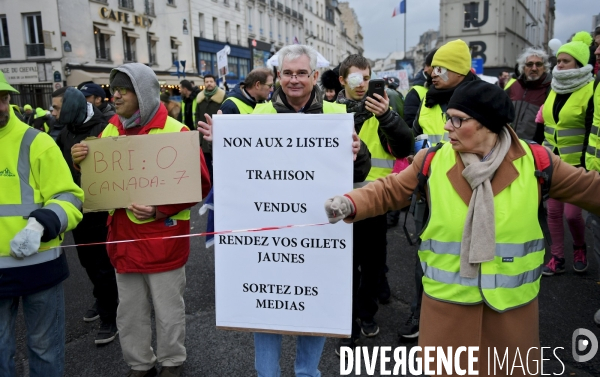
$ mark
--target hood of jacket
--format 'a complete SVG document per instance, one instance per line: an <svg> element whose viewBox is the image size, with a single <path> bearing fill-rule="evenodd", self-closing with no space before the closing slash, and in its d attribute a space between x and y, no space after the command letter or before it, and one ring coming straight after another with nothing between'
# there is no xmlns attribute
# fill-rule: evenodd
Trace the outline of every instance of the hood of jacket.
<svg viewBox="0 0 600 377"><path fill-rule="evenodd" d="M87 117L87 102L81 91L80 91L73 87L68 87L62 98L62 105L58 122L63 125L69 128L75 128L83 123Z"/></svg>
<svg viewBox="0 0 600 377"><path fill-rule="evenodd" d="M308 114L323 114L323 94L316 84L312 89L311 95L307 103L304 107L301 112ZM288 102L284 92L280 86L275 91L272 96L271 100L274 107L278 113L295 113L297 112Z"/></svg>
<svg viewBox="0 0 600 377"><path fill-rule="evenodd" d="M74 127L71 125L67 125L67 128L70 133L78 135L81 134L86 134L90 132L93 128L99 125L104 125L105 127L107 123L103 114L99 109L94 106L91 106L93 113L90 119L83 123ZM97 136L96 134L91 136Z"/></svg>
<svg viewBox="0 0 600 377"><path fill-rule="evenodd" d="M416 73L412 82L413 87L414 86L417 85L424 86L427 81L425 77L423 69L422 69Z"/></svg>
<svg viewBox="0 0 600 377"><path fill-rule="evenodd" d="M152 69L145 65L140 63L128 63L113 69L110 74L110 81L112 81L116 72L122 72L128 75L131 81L138 100L140 113L140 125L143 127L151 120L159 109L160 101L159 97L160 93L160 86L155 73Z"/></svg>
<svg viewBox="0 0 600 377"><path fill-rule="evenodd" d="M256 102L254 98L249 95L240 85L238 85L233 88L233 90L229 92L228 97L232 97L240 100L246 104L254 108L255 107L257 102Z"/></svg>

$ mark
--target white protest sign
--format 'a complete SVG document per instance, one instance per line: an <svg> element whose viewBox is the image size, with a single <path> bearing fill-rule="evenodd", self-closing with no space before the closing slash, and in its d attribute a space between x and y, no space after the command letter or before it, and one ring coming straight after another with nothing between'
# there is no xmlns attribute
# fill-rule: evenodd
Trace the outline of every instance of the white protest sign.
<svg viewBox="0 0 600 377"><path fill-rule="evenodd" d="M214 120L214 181L215 227L216 231L328 222L323 204L327 198L350 191L353 179L352 142L353 118L351 114L308 115L304 114L274 114L270 115L215 115ZM352 225L343 223L332 225L305 227L271 231L215 235L216 313L217 327L227 329L335 336L350 336L352 319Z"/></svg>
<svg viewBox="0 0 600 377"><path fill-rule="evenodd" d="M199 140L198 131L147 135L109 137L86 140L89 149L88 155L81 163L81 186L85 194L84 211L105 210L128 207L132 203L147 205L155 205L198 202L202 200L201 184Z"/></svg>
<svg viewBox="0 0 600 377"><path fill-rule="evenodd" d="M219 78L224 77L227 75L228 71L228 55L230 52L230 47L226 45L223 49L217 52L217 62L218 74Z"/></svg>

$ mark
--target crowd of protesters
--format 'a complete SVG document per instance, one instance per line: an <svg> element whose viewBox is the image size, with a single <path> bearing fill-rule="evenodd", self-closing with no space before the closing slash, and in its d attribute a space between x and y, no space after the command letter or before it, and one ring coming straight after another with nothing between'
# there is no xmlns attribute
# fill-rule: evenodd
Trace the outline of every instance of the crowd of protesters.
<svg viewBox="0 0 600 377"><path fill-rule="evenodd" d="M112 101L106 100L105 89L91 81L52 92L52 110L10 104L10 94L18 93L0 72L0 161L6 161L0 177L20 179L21 184L11 184L0 198L0 227L4 229L0 251L0 317L0 338L6 345L0 352L0 376L15 376L15 320L20 301L27 323L37 324L27 328L30 376L60 376L64 375L65 327L63 281L70 275L64 254L59 247L65 232L72 231L76 244L190 234L190 203L152 206L133 202L128 208L82 214L81 163L88 155L87 138L200 131L202 194L212 196L212 117L217 114L353 114L354 191L329 199L324 206L331 222L354 222L351 337L340 339L335 351L360 344L360 338L378 336L377 310L389 301L386 229L397 226L401 209L413 208L419 197L427 206L428 219L414 218L419 236L410 314L398 332L399 338L419 338L419 346L539 347L538 294L542 278L566 272L563 215L573 238L573 270L580 274L587 271L589 246L600 263L600 241L586 246L583 209L589 212L588 223L596 240L600 240L600 170L600 27L593 33L579 32L550 56L545 50L527 47L517 59L516 74L502 73L496 86L483 81L472 71L469 47L463 40L451 40L429 53L405 97L399 90L399 78L386 77L383 95L368 95L369 80L375 77L367 58L351 54L334 69L318 72L316 50L304 45L287 45L279 51L277 71L258 67L228 93L219 87L215 76L205 75L203 90L187 80L180 81L181 104L161 91L154 71L143 64L131 63L112 69L109 82ZM187 356L185 344L185 266L190 250L189 237L166 240L91 246L77 255L93 286L93 304L81 314L84 322L101 321L95 344L111 343L118 335L125 362L130 366L128 377L179 376ZM256 371L259 376L280 376L281 334L254 333ZM325 337L297 336L296 376L317 376ZM543 145L554 174L543 201L543 184L533 172L541 151L524 140ZM155 314L157 350L152 350L152 310ZM520 211L494 211L520 203ZM545 252L547 237L552 240L548 256ZM600 308L593 319L600 325ZM428 190L423 190L422 179L427 179Z"/></svg>

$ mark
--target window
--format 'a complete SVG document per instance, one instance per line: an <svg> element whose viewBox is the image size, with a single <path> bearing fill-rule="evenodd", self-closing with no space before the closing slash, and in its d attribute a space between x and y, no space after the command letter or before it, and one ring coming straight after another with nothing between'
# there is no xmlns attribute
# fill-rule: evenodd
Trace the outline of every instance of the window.
<svg viewBox="0 0 600 377"><path fill-rule="evenodd" d="M200 33L200 37L204 37L205 31L205 21L204 14L200 13L199 14L199 23Z"/></svg>
<svg viewBox="0 0 600 377"><path fill-rule="evenodd" d="M248 7L247 20L248 25L248 29L249 33L253 33L253 28L252 23L253 25L253 19L252 15L253 9L252 7Z"/></svg>
<svg viewBox="0 0 600 377"><path fill-rule="evenodd" d="M175 3L175 0L167 0L167 5L173 6L177 5Z"/></svg>
<svg viewBox="0 0 600 377"><path fill-rule="evenodd" d="M213 34L213 38L216 42L218 39L218 22L217 18L213 17L212 20Z"/></svg>
<svg viewBox="0 0 600 377"><path fill-rule="evenodd" d="M278 38L281 43L282 39L282 24L281 19L279 19L277 20Z"/></svg>
<svg viewBox="0 0 600 377"><path fill-rule="evenodd" d="M264 33L263 26L263 12L261 11L259 11L259 30L261 37Z"/></svg>
<svg viewBox="0 0 600 377"><path fill-rule="evenodd" d="M25 34L26 46L26 56L30 57L41 56L45 56L45 51L43 37L42 19L41 14L37 13L38 14L30 14L24 15Z"/></svg>
<svg viewBox="0 0 600 377"><path fill-rule="evenodd" d="M244 80L249 72L250 63L250 59L241 58L233 56L228 56L228 68L229 72L227 74L227 80Z"/></svg>
<svg viewBox="0 0 600 377"><path fill-rule="evenodd" d="M237 25L236 28L237 44L240 45L241 43L241 26L239 25Z"/></svg>
<svg viewBox="0 0 600 377"><path fill-rule="evenodd" d="M217 75L218 73L216 55L217 54L205 52L200 52L200 61L201 59L200 68L200 75L212 74Z"/></svg>
<svg viewBox="0 0 600 377"><path fill-rule="evenodd" d="M108 29L106 25L96 24L98 25L94 25L94 34L96 53L96 60L102 60L111 61L110 46L110 36L115 35L115 31Z"/></svg>
<svg viewBox="0 0 600 377"><path fill-rule="evenodd" d="M226 42L229 43L230 43L231 39L230 30L230 25L229 21L225 21L225 28Z"/></svg>
<svg viewBox="0 0 600 377"><path fill-rule="evenodd" d="M133 4L133 0L119 0L118 3L119 3L119 7L128 9L133 10L134 8Z"/></svg>
<svg viewBox="0 0 600 377"><path fill-rule="evenodd" d="M157 65L157 61L156 46L159 39L154 33L147 33L147 40L149 56L149 64L152 65Z"/></svg>
<svg viewBox="0 0 600 377"><path fill-rule="evenodd" d="M274 37L273 28L273 17L269 17L269 35L271 39L272 41Z"/></svg>
<svg viewBox="0 0 600 377"><path fill-rule="evenodd" d="M154 1L149 0L145 0L144 5L144 14L149 16L156 17L154 5Z"/></svg>
<svg viewBox="0 0 600 377"><path fill-rule="evenodd" d="M123 38L124 58L124 62L137 62L136 51L136 39L139 38L139 35L130 30L123 29Z"/></svg>
<svg viewBox="0 0 600 377"><path fill-rule="evenodd" d="M0 15L0 59L5 58L10 58L11 56L10 52L9 37L6 16L4 15Z"/></svg>
<svg viewBox="0 0 600 377"><path fill-rule="evenodd" d="M472 2L470 3L464 4L464 27L465 29L469 28L473 28L477 27L478 18L479 2Z"/></svg>
<svg viewBox="0 0 600 377"><path fill-rule="evenodd" d="M175 37L171 37L170 44L173 66L175 61L179 61L178 56L178 47L183 43L179 41Z"/></svg>

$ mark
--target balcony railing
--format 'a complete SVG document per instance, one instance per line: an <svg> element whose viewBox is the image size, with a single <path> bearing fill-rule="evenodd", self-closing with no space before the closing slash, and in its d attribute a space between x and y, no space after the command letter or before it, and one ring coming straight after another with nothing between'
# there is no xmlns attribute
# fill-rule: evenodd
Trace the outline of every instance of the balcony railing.
<svg viewBox="0 0 600 377"><path fill-rule="evenodd" d="M119 0L119 7L133 10L134 8L133 4L133 0Z"/></svg>
<svg viewBox="0 0 600 377"><path fill-rule="evenodd" d="M45 56L45 51L44 44L42 43L40 44L26 44L26 56L31 57L41 56Z"/></svg>
<svg viewBox="0 0 600 377"><path fill-rule="evenodd" d="M149 16L156 17L155 10L154 1L152 1L146 0L145 3L144 14Z"/></svg>
<svg viewBox="0 0 600 377"><path fill-rule="evenodd" d="M96 51L96 59L101 60L111 60L110 50L109 48L105 48L103 49L97 48Z"/></svg>
<svg viewBox="0 0 600 377"><path fill-rule="evenodd" d="M10 58L11 56L10 50L10 46L8 45L6 46L0 46L0 59L5 58Z"/></svg>
<svg viewBox="0 0 600 377"><path fill-rule="evenodd" d="M125 51L124 54L124 61L127 62L135 62L137 61L136 57L136 53L135 51L131 51L129 52Z"/></svg>

